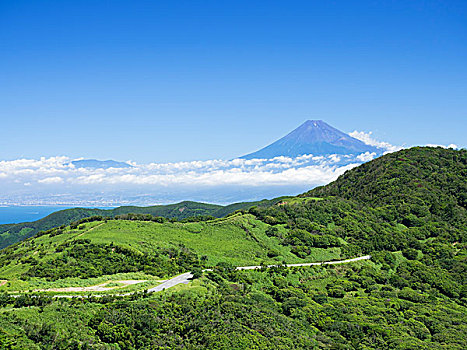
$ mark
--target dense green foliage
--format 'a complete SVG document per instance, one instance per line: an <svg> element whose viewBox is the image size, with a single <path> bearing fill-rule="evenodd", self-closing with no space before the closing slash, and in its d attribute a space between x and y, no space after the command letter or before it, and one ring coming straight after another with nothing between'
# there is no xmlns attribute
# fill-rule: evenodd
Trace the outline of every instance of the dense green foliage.
<svg viewBox="0 0 467 350"><path fill-rule="evenodd" d="M150 253L140 253L131 249L111 244L94 244L88 239L79 239L58 245L55 251L63 253L48 260L37 261L32 257L28 260L32 267L22 275L23 280L32 277L43 277L49 280L55 280L70 277L88 278L119 273L141 271L156 276L173 275L201 266L197 256L182 246L177 249L161 249Z"/></svg>
<svg viewBox="0 0 467 350"><path fill-rule="evenodd" d="M63 300L53 300L43 297L0 295L0 347L15 349L171 349L176 348L207 349L467 349L467 279L466 152L431 148L415 148L387 155L347 172L335 182L295 198L284 198L241 210L222 219L213 219L206 216L181 222L152 216L122 215L113 220L97 217L73 223L72 227L57 228L0 251L0 278L37 280L96 276L100 274L136 271L162 276L192 270L196 278L190 285L151 295ZM234 270L235 265L326 260L357 256L371 253L371 260L338 265L291 268L281 266L256 270ZM215 267L203 275L200 266Z"/></svg>
<svg viewBox="0 0 467 350"><path fill-rule="evenodd" d="M397 220L407 226L412 227L418 227L429 221L438 221L447 222L456 227L463 224L467 221L467 149L458 151L450 149L422 147L415 147L384 156L348 171L331 184L313 189L302 196L320 197L335 196L353 200L368 206L383 208L393 220Z"/></svg>
<svg viewBox="0 0 467 350"><path fill-rule="evenodd" d="M328 237L341 239L345 243L340 245L342 254L347 257L371 253L373 258L387 266L394 262L385 260L385 251L390 252L402 251L403 255L411 260L399 267L398 274L405 277L399 281L415 281L419 284L417 289L422 290L433 287L448 297L464 299L467 295L467 251L467 213L465 198L467 194L467 150L456 151L439 148L413 148L384 156L347 172L336 181L326 186L315 189L301 196L302 200L283 201L278 205L260 208L254 207L248 210L259 219L272 225L285 224L288 229L285 235L269 230L270 234L280 234L283 244L293 245L292 251L303 258L311 246L316 246L315 237L319 237L330 245L334 243ZM329 196L316 201L315 196Z"/></svg>
<svg viewBox="0 0 467 350"><path fill-rule="evenodd" d="M400 286L398 280L388 276L396 276L397 262L393 269L385 270L371 262L332 267L285 268L281 267L255 271L235 271L223 265L203 277L197 285L184 291L144 296L128 298L114 298L82 300L56 300L33 298L17 300L0 296L3 305L10 305L15 308L4 310L0 322L4 334L0 341L14 349L28 348L35 349L171 349L178 348L201 349L310 349L315 348L338 349L464 349L467 345L467 309L435 291L420 292L416 283L409 282L406 286Z"/></svg>

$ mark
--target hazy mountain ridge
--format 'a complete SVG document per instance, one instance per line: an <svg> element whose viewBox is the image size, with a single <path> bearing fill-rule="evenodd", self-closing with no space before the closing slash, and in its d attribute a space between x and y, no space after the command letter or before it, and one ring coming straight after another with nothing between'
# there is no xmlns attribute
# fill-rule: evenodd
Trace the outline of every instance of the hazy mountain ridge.
<svg viewBox="0 0 467 350"><path fill-rule="evenodd" d="M83 159L81 160L75 160L70 163L73 164L75 168L92 168L96 169L121 168L130 168L133 166L125 162L121 162L112 160L104 160L104 161L93 159Z"/></svg>

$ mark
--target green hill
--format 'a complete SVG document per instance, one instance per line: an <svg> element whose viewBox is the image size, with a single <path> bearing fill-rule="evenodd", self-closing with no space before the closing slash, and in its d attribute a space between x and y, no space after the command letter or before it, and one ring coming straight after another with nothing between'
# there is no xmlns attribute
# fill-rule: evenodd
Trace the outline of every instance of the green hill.
<svg viewBox="0 0 467 350"><path fill-rule="evenodd" d="M187 201L174 204L144 207L132 206L123 206L113 209L75 208L57 211L37 221L14 224L6 224L0 225L0 249L32 236L41 231L45 231L55 227L66 225L84 218L94 216L113 217L120 215L132 213L139 214L146 214L168 218L183 219L196 216L211 216L220 218L236 210L247 208L254 205L265 205L271 201L265 200L258 202L248 202L236 203L225 206Z"/></svg>
<svg viewBox="0 0 467 350"><path fill-rule="evenodd" d="M410 206L410 214L420 217L433 216L453 222L466 220L465 214L467 207L467 149L458 151L450 149L423 147L415 147L384 156L367 163L347 172L336 181L326 186L318 187L308 192L302 196L336 196L357 201L373 207L388 205L392 206L400 213L405 214Z"/></svg>
<svg viewBox="0 0 467 350"><path fill-rule="evenodd" d="M226 262L237 266L253 264L260 264L265 261L279 263L283 261L294 262L329 260L340 258L340 248L315 248L312 254L305 259L299 257L291 252L291 246L283 245L277 237L269 237L266 232L269 226L249 214L236 214L223 219L195 222L165 222L143 221L128 219L97 221L84 223L74 228L54 229L4 249L0 255L0 279L13 280L27 280L34 285L34 278L39 277L49 280L55 280L67 277L98 277L103 274L109 274L125 272L145 272L160 277L168 277L184 269L166 270L148 265L168 263L173 255L186 254L197 258L192 263L196 266L211 267L221 262ZM133 260L130 264L123 265L122 261ZM111 254L116 246L119 254ZM192 265L183 265L186 270ZM81 255L76 255L79 249ZM13 284L10 289L17 287Z"/></svg>
<svg viewBox="0 0 467 350"><path fill-rule="evenodd" d="M465 212L466 152L431 148L413 148L384 156L347 172L336 181L298 197L282 198L251 207L234 207L241 210L222 218L197 217L177 222L150 215L121 215L111 218L93 217L63 228L55 228L0 250L0 300L0 348L35 349L171 349L175 348L208 349L465 349L467 345L467 224ZM346 264L296 268L275 267L266 269L236 271L233 266L323 261L354 257L370 253L371 260ZM197 277L192 283L159 293L118 296L116 292L140 291L158 284L159 280L191 270ZM107 297L69 298L53 299L49 294L75 294L105 293ZM113 287L101 292L88 290L104 283ZM82 287L86 292L60 289ZM32 297L30 290L43 290Z"/></svg>
<svg viewBox="0 0 467 350"><path fill-rule="evenodd" d="M328 185L316 188L300 196L303 201L291 206L271 206L257 210L257 217L282 223L287 222L289 226L310 231L314 229L323 232L329 230L349 243L347 249L367 253L373 250L398 250L418 247L417 241L438 237L445 243L465 242L465 237L467 230L467 212L465 199L467 195L467 151L424 147L416 147L386 155L346 172L335 181ZM314 197L328 198L325 201L314 201Z"/></svg>

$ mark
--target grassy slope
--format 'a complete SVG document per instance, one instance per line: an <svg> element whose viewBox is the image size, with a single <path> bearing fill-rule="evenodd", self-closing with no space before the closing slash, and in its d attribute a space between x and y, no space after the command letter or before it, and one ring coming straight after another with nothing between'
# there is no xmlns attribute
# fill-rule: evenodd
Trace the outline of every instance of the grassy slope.
<svg viewBox="0 0 467 350"><path fill-rule="evenodd" d="M51 214L37 221L14 224L10 224L0 225L0 249L32 236L40 231L47 230L51 228L69 224L80 219L96 215L114 217L112 216L130 213L137 213L174 218L185 218L190 216L203 215L210 215L223 206L192 202L182 202L176 204L145 207L125 206L107 210L90 208L75 208L58 211Z"/></svg>
<svg viewBox="0 0 467 350"><path fill-rule="evenodd" d="M169 218L183 219L188 217L204 215L209 215L220 218L237 210L247 208L254 205L263 205L271 202L267 200L256 202L246 202L236 203L226 206L186 201L174 204L144 207L130 206L124 206L108 210L88 208L75 208L58 211L47 216L37 221L14 224L6 224L0 225L0 249L4 248L10 245L32 236L39 232L63 225L67 225L77 220L95 215L112 217L119 215L131 213L142 214L149 214Z"/></svg>

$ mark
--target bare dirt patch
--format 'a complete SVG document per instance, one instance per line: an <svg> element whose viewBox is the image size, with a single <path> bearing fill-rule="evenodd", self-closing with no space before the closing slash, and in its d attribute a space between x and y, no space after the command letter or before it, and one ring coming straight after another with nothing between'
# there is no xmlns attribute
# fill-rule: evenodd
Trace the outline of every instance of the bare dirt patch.
<svg viewBox="0 0 467 350"><path fill-rule="evenodd" d="M108 281L104 283L97 285L85 287L68 287L62 288L40 289L34 291L41 291L64 292L86 292L107 291L109 290L123 288L127 286L145 282L148 280L116 280L114 281ZM111 283L116 283L121 284L120 286L106 287Z"/></svg>

